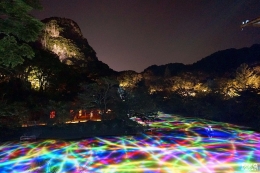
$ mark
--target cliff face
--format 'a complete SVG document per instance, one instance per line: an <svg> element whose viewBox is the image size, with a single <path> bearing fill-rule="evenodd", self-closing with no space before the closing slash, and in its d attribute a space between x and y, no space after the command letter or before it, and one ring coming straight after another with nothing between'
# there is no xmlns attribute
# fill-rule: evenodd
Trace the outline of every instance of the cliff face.
<svg viewBox="0 0 260 173"><path fill-rule="evenodd" d="M98 60L96 53L93 49L88 43L87 39L83 37L80 28L76 22L70 19L57 17L50 17L52 18L47 18L41 21L46 24L45 25L40 41L43 47L44 48L58 55L61 62L65 63L68 65L73 65L81 67L85 67L89 73L101 73L114 72L108 65ZM94 69L98 67L100 69Z"/></svg>
<svg viewBox="0 0 260 173"><path fill-rule="evenodd" d="M45 27L43 31L42 36L40 40L43 47L53 52L58 55L61 61L64 62L69 65L73 65L77 60L92 61L96 61L97 59L95 51L92 48L88 43L87 39L84 38L79 27L76 22L70 19L56 17L53 17L45 19L41 22L45 23Z"/></svg>

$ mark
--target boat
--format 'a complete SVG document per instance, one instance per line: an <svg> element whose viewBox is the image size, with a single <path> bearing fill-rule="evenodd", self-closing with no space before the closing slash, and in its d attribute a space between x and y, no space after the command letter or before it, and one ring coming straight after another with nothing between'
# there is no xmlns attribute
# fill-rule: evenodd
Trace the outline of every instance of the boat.
<svg viewBox="0 0 260 173"><path fill-rule="evenodd" d="M20 141L31 141L36 140L36 136L34 135L24 135L20 137Z"/></svg>

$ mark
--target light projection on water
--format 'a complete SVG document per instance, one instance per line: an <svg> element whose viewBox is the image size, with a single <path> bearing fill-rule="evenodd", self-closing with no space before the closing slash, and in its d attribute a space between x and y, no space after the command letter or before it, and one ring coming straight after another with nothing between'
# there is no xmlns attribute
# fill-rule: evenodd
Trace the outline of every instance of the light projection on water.
<svg viewBox="0 0 260 173"><path fill-rule="evenodd" d="M260 171L260 134L249 130L244 127L218 122L209 121L193 118L186 118L162 114L158 118L155 122L149 122L150 131L145 134L141 134L136 136L122 136L98 137L75 141L67 141L49 140L30 142L8 142L0 144L0 172L23 172L27 173L32 172L36 173L45 172L60 172L73 173L96 172L108 173L115 172L158 172L162 173L183 172L202 173L209 172L237 172L250 171L255 172ZM214 132L211 136L205 133L205 127L211 126Z"/></svg>

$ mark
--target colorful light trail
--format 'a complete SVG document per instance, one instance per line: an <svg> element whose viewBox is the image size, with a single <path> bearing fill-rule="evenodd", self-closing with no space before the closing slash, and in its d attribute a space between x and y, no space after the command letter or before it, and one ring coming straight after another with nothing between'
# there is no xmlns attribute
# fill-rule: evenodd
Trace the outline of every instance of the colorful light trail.
<svg viewBox="0 0 260 173"><path fill-rule="evenodd" d="M243 169L251 169L252 172L260 171L260 134L243 127L220 122L208 121L195 118L184 118L179 116L161 115L156 121L149 124L151 132L134 136L120 136L100 137L90 138L78 141L67 141L49 140L30 142L6 142L0 144L0 172L4 172L8 173L12 172L16 173L21 172L27 173L32 172L36 173L45 172L75 173L94 172L110 173L113 172L169 172L169 173L176 172L208 173L215 172L243 172ZM209 124L220 134L223 132L233 135L228 135L209 136L199 133L198 129L202 129ZM245 164L251 164L251 167L245 167Z"/></svg>

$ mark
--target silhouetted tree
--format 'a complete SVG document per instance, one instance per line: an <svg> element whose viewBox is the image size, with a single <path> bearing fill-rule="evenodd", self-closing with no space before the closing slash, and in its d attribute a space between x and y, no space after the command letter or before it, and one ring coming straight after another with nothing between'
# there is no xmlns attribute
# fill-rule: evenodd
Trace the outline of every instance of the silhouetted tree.
<svg viewBox="0 0 260 173"><path fill-rule="evenodd" d="M53 119L54 121L52 122L55 122L59 124L62 124L70 120L71 120L69 107L69 103L67 102L62 101L58 101L50 100L48 104L46 105L45 109L45 113L48 117L52 111L54 111L55 117ZM50 118L47 119L51 120Z"/></svg>
<svg viewBox="0 0 260 173"><path fill-rule="evenodd" d="M29 14L31 10L35 8L39 8L39 1L23 0L1 0L0 3L0 63L1 66L10 67L14 67L18 65L23 63L24 58L30 58L34 57L34 52L32 48L27 44L30 42L36 41L42 29L43 25L38 19L36 19Z"/></svg>
<svg viewBox="0 0 260 173"><path fill-rule="evenodd" d="M115 80L107 78L103 78L99 79L95 82L88 84L82 84L82 92L78 94L78 99L81 104L80 104L83 109L96 108L100 110L102 119L106 117L107 112L109 108L108 106L113 103L116 99L119 99L119 95L117 92L118 83Z"/></svg>
<svg viewBox="0 0 260 173"><path fill-rule="evenodd" d="M171 72L168 66L166 66L164 74L164 78L168 78L171 77Z"/></svg>

